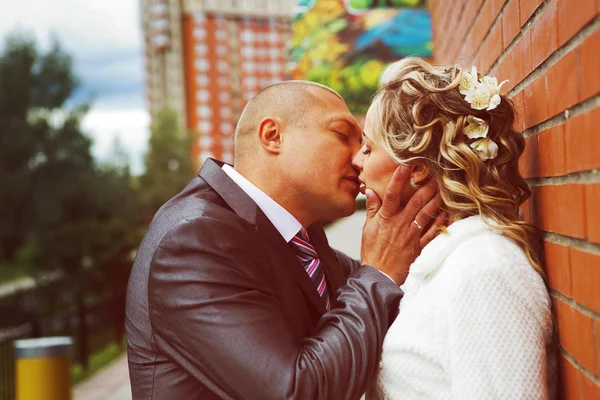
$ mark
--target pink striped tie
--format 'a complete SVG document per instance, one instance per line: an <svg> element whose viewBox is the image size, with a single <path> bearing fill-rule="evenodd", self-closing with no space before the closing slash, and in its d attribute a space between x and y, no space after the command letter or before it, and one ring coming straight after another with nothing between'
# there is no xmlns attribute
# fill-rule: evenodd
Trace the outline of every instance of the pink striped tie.
<svg viewBox="0 0 600 400"><path fill-rule="evenodd" d="M317 289L317 291L325 306L326 310L330 310L330 301L327 289L326 281L323 269L315 249L309 242L308 232L303 228L295 235L290 242L295 248L297 252L297 257L311 279Z"/></svg>

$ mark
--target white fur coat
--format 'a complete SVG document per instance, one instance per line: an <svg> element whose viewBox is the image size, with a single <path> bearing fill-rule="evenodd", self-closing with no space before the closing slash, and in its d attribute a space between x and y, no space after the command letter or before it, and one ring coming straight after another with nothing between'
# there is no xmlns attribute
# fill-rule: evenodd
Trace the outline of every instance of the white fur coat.
<svg viewBox="0 0 600 400"><path fill-rule="evenodd" d="M400 305L400 312L384 340L379 376L368 398L409 400L414 399L544 399L554 398L555 360L550 299L542 279L530 265L523 251L514 243L486 224L481 217L475 216L456 222L448 228L448 234L441 234L423 249L421 256L411 266L409 275L402 288L405 293Z"/></svg>

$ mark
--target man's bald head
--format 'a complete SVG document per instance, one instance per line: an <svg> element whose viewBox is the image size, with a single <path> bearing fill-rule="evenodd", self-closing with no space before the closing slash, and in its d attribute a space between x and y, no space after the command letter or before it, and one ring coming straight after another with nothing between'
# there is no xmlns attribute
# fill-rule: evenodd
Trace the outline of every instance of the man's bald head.
<svg viewBox="0 0 600 400"><path fill-rule="evenodd" d="M235 134L235 149L236 159L250 155L251 150L254 143L257 130L262 120L269 117L278 118L287 125L302 127L304 119L309 111L322 105L322 91L326 91L344 101L342 97L331 88L314 82L293 80L280 82L267 87L258 93L245 107L239 120Z"/></svg>

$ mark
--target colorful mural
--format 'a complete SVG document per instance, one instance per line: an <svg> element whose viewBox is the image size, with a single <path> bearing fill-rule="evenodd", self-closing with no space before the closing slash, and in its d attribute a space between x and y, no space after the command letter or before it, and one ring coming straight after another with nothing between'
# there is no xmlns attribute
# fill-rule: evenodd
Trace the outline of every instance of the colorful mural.
<svg viewBox="0 0 600 400"><path fill-rule="evenodd" d="M291 72L294 79L312 80L331 87L343 95L353 113L364 113L375 90L381 71L387 63L409 55L431 58L432 52L431 24L427 0L299 0L293 25L293 36L290 50L292 66Z"/></svg>

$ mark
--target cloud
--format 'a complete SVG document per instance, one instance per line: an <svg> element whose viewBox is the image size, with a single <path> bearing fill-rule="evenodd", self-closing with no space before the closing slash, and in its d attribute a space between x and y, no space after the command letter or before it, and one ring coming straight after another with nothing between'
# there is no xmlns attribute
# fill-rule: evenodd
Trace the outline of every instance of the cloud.
<svg viewBox="0 0 600 400"><path fill-rule="evenodd" d="M97 159L102 162L109 162L114 150L116 140L128 156L133 174L139 174L143 172L144 168L143 162L148 146L150 118L148 112L144 109L132 109L128 110L120 109L92 109L85 117L82 122L83 131L93 140L92 152Z"/></svg>
<svg viewBox="0 0 600 400"><path fill-rule="evenodd" d="M143 155L147 145L149 119L144 99L145 93L144 83L143 38L141 30L140 0L112 0L92 1L70 0L15 0L0 13L0 44L7 34L17 29L34 34L42 50L48 47L51 35L56 36L65 50L73 56L75 72L82 84L71 100L75 102L92 100L92 109L82 123L94 140L93 154L102 161L110 158L113 142L119 138L124 149L131 156L132 170L141 172Z"/></svg>

